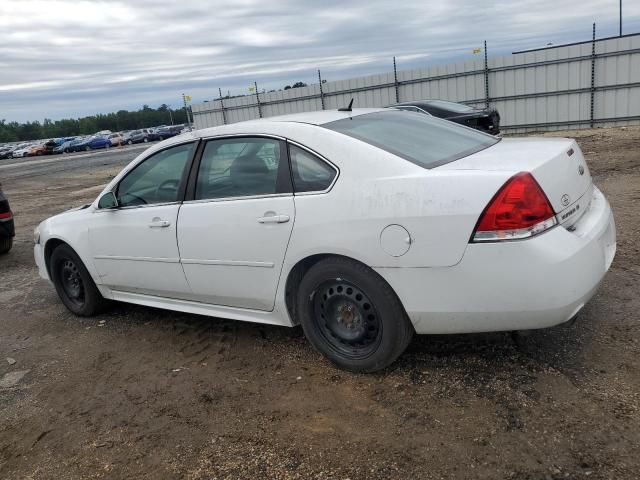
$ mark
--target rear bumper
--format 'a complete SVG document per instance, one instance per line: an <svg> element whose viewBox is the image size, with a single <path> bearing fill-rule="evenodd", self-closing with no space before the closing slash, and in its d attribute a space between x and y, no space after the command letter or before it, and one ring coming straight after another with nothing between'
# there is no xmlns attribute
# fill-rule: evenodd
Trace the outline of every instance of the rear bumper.
<svg viewBox="0 0 640 480"><path fill-rule="evenodd" d="M15 235L15 228L13 218L9 219L0 219L0 238L13 238Z"/></svg>
<svg viewBox="0 0 640 480"><path fill-rule="evenodd" d="M392 286L402 301L417 333L464 333L545 328L566 322L574 316L594 294L612 261L616 251L616 234L614 220L608 202L599 190L595 188L589 209L570 231L560 226L529 240L469 245L461 261L455 266L443 268L380 268L376 269Z"/></svg>

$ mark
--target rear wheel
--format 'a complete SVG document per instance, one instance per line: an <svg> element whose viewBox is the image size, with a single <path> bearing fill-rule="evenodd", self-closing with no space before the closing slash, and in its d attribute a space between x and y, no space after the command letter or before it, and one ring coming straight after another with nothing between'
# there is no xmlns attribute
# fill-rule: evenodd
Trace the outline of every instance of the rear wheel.
<svg viewBox="0 0 640 480"><path fill-rule="evenodd" d="M50 271L53 282L60 299L71 312L80 316L92 316L103 310L108 303L101 295L86 268L76 253L67 245L63 245L57 247L52 254L50 262Z"/></svg>
<svg viewBox="0 0 640 480"><path fill-rule="evenodd" d="M347 258L335 257L318 262L304 276L299 288L297 300L297 310L300 314L300 321L306 336L312 345L338 367L355 372L372 372L385 368L398 358L409 344L413 334L413 328L399 300L389 285L373 270L358 262Z"/></svg>
<svg viewBox="0 0 640 480"><path fill-rule="evenodd" d="M85 151L90 151L91 149L91 147L90 146L86 146L85 149Z"/></svg>
<svg viewBox="0 0 640 480"><path fill-rule="evenodd" d="M4 254L8 252L12 247L13 242L13 238L0 238L0 254Z"/></svg>

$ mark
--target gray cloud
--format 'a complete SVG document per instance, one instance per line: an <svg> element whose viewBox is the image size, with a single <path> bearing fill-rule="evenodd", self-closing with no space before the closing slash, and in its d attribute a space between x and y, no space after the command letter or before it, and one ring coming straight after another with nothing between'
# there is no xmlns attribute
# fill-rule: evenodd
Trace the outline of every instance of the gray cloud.
<svg viewBox="0 0 640 480"><path fill-rule="evenodd" d="M294 0L276 1L236 0L232 2L173 0L100 1L76 0L3 0L0 4L0 118L20 121L78 116L165 103L178 107L182 91L191 94L195 101L215 98L219 87L234 94L245 93L255 79L261 88L279 88L299 80L315 82L318 67L329 80L390 70L392 55L398 56L400 69L472 57L471 50L487 39L491 54L502 54L516 49L590 38L591 22L597 21L599 37L617 34L617 2L606 0L528 0L485 3L468 0L394 2L378 0L362 2ZM640 2L626 2L624 6L626 33L640 30Z"/></svg>

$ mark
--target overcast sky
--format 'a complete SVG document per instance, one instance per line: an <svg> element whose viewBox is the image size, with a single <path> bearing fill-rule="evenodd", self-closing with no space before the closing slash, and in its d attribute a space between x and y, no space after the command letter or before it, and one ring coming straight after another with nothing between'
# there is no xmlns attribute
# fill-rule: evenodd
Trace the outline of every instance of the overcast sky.
<svg viewBox="0 0 640 480"><path fill-rule="evenodd" d="M219 87L234 94L247 93L248 86L257 80L260 89L281 88L296 81L317 82L318 67L328 81L391 70L392 55L398 56L399 70L473 57L472 50L487 39L489 55L507 53L519 49L590 39L592 21L597 23L599 37L618 35L618 0L525 0L496 2L471 0L372 0L357 2L327 0L260 1L252 0L217 1L165 0L93 1L73 0L0 0L0 119L21 121L65 118L166 103L174 107L181 105L181 92L193 95L194 102L217 97ZM624 33L640 32L640 0L623 0Z"/></svg>

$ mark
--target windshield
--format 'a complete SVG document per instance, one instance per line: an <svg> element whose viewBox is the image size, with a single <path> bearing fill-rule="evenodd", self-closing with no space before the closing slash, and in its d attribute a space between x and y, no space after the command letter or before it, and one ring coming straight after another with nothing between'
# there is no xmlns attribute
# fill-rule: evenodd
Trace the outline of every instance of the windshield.
<svg viewBox="0 0 640 480"><path fill-rule="evenodd" d="M355 138L405 159L425 168L431 168L451 162L487 148L497 143L499 139L472 129L444 120L418 113L390 109L384 111L361 115L324 124L324 127Z"/></svg>
<svg viewBox="0 0 640 480"><path fill-rule="evenodd" d="M469 113L475 111L476 109L470 106L458 103L441 100L430 100L425 102L425 103L434 107L445 109L453 112L460 113Z"/></svg>

